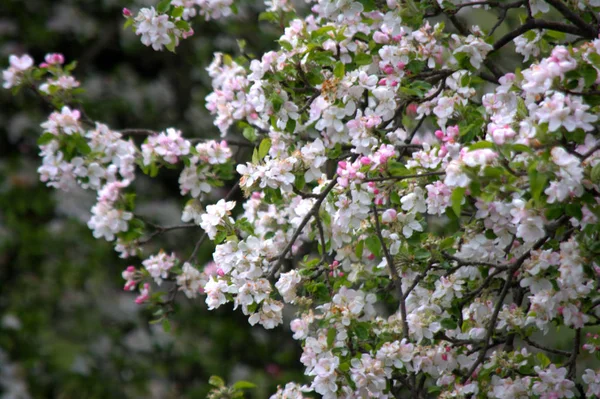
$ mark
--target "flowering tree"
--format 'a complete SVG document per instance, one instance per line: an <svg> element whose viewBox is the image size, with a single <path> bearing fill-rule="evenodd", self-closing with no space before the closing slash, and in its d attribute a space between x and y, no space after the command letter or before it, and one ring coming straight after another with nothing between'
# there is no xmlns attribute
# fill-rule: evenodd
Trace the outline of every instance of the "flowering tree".
<svg viewBox="0 0 600 399"><path fill-rule="evenodd" d="M199 141L177 130L124 129L117 131L88 117L80 103L74 63L66 64L61 54L49 54L38 67L28 55L12 56L3 76L5 89L31 89L56 109L42 125L40 180L63 191L76 185L98 192L89 225L94 237L113 242L123 258L143 259L123 272L126 290L138 291L136 302L154 308L156 317L168 329L168 317L179 292L190 298L204 297L210 310L231 302L247 316L250 324L272 329L283 323L284 309L298 314L290 323L294 338L302 343L308 385L286 384L272 398L301 398L314 392L325 398L461 397L526 398L595 397L600 394L600 371L582 368L581 355L600 347L600 339L585 330L600 322L598 284L600 273L600 144L598 133L600 46L600 0L441 1L313 0L310 11L296 10L288 0L271 0L261 17L284 29L276 50L255 58L240 44L240 57L218 54L208 69L214 91L205 99L223 139ZM238 10L233 0L165 0L135 15L126 8L123 14L144 45L172 51L192 33L192 19L234 18ZM161 226L136 214L136 176L156 177L163 169L177 169L181 194L188 199L179 224ZM200 230L193 252L182 257L176 247L148 255L143 247L157 236L179 229ZM573 332L573 346L567 351L542 344L532 336L559 328ZM500 59L512 41L526 66L508 73ZM494 26L469 26L463 19L477 7L498 18ZM198 251L207 238L215 243L213 264L197 265ZM214 377L214 397L239 396L246 383L229 388ZM210 193L226 185L233 187L218 203L206 203ZM521 22L507 31L504 21L515 15ZM246 146L252 149L251 159L243 159ZM240 189L246 200L234 201Z"/></svg>

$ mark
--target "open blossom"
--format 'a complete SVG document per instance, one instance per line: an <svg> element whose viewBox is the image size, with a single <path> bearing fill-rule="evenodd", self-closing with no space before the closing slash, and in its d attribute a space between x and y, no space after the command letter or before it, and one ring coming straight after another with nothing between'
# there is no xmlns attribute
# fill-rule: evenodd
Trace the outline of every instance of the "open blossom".
<svg viewBox="0 0 600 399"><path fill-rule="evenodd" d="M182 268L182 273L178 275L176 281L179 289L183 291L188 298L193 298L197 297L204 282L202 279L202 273L189 263L185 262Z"/></svg>
<svg viewBox="0 0 600 399"><path fill-rule="evenodd" d="M28 70L33 66L34 62L32 58L26 54L20 57L14 55L10 55L9 60L10 65L8 69L2 71L3 79L3 88L8 89L17 86L21 83L21 79L24 72Z"/></svg>
<svg viewBox="0 0 600 399"><path fill-rule="evenodd" d="M289 272L281 274L278 281L275 286L283 298L286 303L293 303L296 297L296 286L301 282L301 277L296 270L292 270Z"/></svg>
<svg viewBox="0 0 600 399"><path fill-rule="evenodd" d="M61 105L42 126L40 179L50 186L66 189L78 186L97 192L97 201L88 224L96 237L112 240L122 256L141 256L145 247L127 190L132 190L137 165L151 177L161 165L178 171L179 193L188 197L181 219L199 225L216 246L204 271L162 251L145 259L141 270L130 265L122 274L127 292L139 290L138 304L151 301L150 280L160 285L167 279L189 299L204 294L209 310L230 302L254 325L271 330L296 311L288 327L300 346L308 385L286 384L272 398L304 399L304 391L328 399L412 397L527 399L575 398L583 386L589 396L600 396L599 373L587 368L579 388L571 371L580 369L575 350L572 358L531 342L555 327L577 330L589 328L600 314L595 242L600 207L597 85L600 44L591 13L600 0L557 2L551 14L549 0L530 0L510 5L529 19L492 45L492 27L450 28L429 18L435 12L468 17L471 7L502 13L503 1L441 0L417 8L404 1L308 0L309 7L296 13L290 0L266 0L267 18L275 18L283 31L274 49L261 55L234 58L218 52L207 70L213 88L205 104L224 140L189 141L174 127L150 136L141 144L98 122L91 130L83 111ZM147 47L171 49L194 31L179 29L195 18L216 19L234 14L234 0L172 0L168 13L145 7L135 16L126 8L123 13ZM3 72L5 88L31 82L44 96L76 95L79 82L63 68L64 56L50 53L34 74L30 57L11 57L9 68ZM570 36L568 46L547 42L557 35L540 29L540 12L549 27L561 13ZM510 64L495 65L507 43L528 61L522 68L499 76ZM233 191L224 200L215 187L230 185L235 164L244 198ZM598 351L600 338L588 336L581 347L588 352ZM248 153L235 138L241 132L255 150ZM530 347L553 356L531 355Z"/></svg>
<svg viewBox="0 0 600 399"><path fill-rule="evenodd" d="M128 231L128 223L133 217L132 213L118 208L114 206L114 201L116 194L112 193L108 193L108 190L114 190L110 186L105 189L98 202L92 209L92 216L88 222L88 227L93 230L93 234L96 239L102 237L108 241L113 241L118 233ZM113 188L118 190L118 187Z"/></svg>
<svg viewBox="0 0 600 399"><path fill-rule="evenodd" d="M232 154L231 150L228 146L226 141L217 142L217 141L212 140L205 143L201 143L197 144L195 148L201 161L206 162L210 164L224 164L231 158Z"/></svg>
<svg viewBox="0 0 600 399"><path fill-rule="evenodd" d="M303 393L308 390L306 387L303 387L295 383L290 382L286 384L283 388L279 386L277 392L268 399L304 399L306 398Z"/></svg>
<svg viewBox="0 0 600 399"><path fill-rule="evenodd" d="M171 128L169 128L164 132L148 137L147 143L141 145L144 165L149 165L153 160L158 159L171 164L177 163L181 157L189 154L191 145L190 145L189 141L181 137L181 131Z"/></svg>
<svg viewBox="0 0 600 399"><path fill-rule="evenodd" d="M62 134L71 135L75 133L82 133L82 128L79 120L81 115L78 110L71 110L68 106L62 107L61 112L56 112L52 113L47 121L41 124L41 127L47 132L57 135Z"/></svg>
<svg viewBox="0 0 600 399"><path fill-rule="evenodd" d="M168 277L168 273L170 269L174 266L177 260L176 256L174 254L168 255L162 251L155 255L151 256L147 259L142 262L142 264L156 283L156 284L161 285L162 281Z"/></svg>
<svg viewBox="0 0 600 399"><path fill-rule="evenodd" d="M170 34L175 27L175 24L170 20L168 15L164 14L158 14L155 9L152 7L141 9L135 19L135 32L137 35L141 35L141 42L147 46L152 46L154 50L162 50L163 46L168 45L173 41L175 36L171 37Z"/></svg>
<svg viewBox="0 0 600 399"><path fill-rule="evenodd" d="M209 280L204 287L204 291L207 295L206 300L206 304L208 305L208 309L211 310L219 307L227 302L226 293L236 293L237 289L233 285L229 285L225 280L211 276Z"/></svg>
<svg viewBox="0 0 600 399"><path fill-rule="evenodd" d="M219 200L215 205L208 205L206 208L206 212L201 217L200 225L212 241L216 237L218 226L225 226L233 223L233 219L229 216L236 203L232 201Z"/></svg>

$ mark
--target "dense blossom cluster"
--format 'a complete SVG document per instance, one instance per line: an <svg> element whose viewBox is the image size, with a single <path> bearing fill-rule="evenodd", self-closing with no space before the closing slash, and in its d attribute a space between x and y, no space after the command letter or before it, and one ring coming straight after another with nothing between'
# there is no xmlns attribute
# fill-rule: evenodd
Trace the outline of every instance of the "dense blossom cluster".
<svg viewBox="0 0 600 399"><path fill-rule="evenodd" d="M207 70L214 86L206 102L224 139L239 127L254 150L252 159L235 160L244 202L227 197L209 205L204 195L233 177L233 154L226 140L194 143L180 131L151 132L141 145L100 123L93 123L66 101L42 124L40 176L51 186L66 190L75 184L99 192L89 225L95 236L113 241L123 256L143 255L142 245L152 236L177 228L199 228L215 243L214 262L200 269L193 254L188 261L162 251L123 271L125 289L141 291L135 302L163 306L160 296L150 295L152 281L159 286L168 281L190 298L203 295L210 310L230 302L248 316L249 323L271 329L283 323L285 306L298 312L289 327L304 349L301 358L309 384L288 383L271 398L303 398L305 392L316 392L324 398L411 397L470 398L563 398L600 396L600 376L595 369L578 370L580 352L598 353L599 338L583 330L599 323L600 227L600 140L598 136L600 41L590 13L599 11L600 2L580 0L576 8L556 0L526 0L509 3L470 1L377 2L344 0L311 0L311 13L301 18L288 1L266 1L267 15L288 23L279 41L280 48L253 60L218 53ZM232 15L233 1L172 0L134 15L124 12L145 45L172 47L192 31L187 22L198 14L207 19ZM180 194L192 196L182 212L183 226L155 226L136 218L132 191L136 172L154 177L161 167L180 168ZM55 95L78 85L61 66L65 60L54 53L37 70L29 56L12 57L3 77L6 88L33 83L35 70L53 75L38 91ZM461 12L474 8L522 11L527 18L524 27L493 41L488 27L464 26ZM490 58L512 40L527 64L516 72L502 73ZM547 336L559 326L575 336L569 350L555 349L533 338L534 333ZM556 44L563 32L585 39L571 44ZM428 20L443 15L458 33L450 33L444 23ZM568 22L548 21L553 6Z"/></svg>

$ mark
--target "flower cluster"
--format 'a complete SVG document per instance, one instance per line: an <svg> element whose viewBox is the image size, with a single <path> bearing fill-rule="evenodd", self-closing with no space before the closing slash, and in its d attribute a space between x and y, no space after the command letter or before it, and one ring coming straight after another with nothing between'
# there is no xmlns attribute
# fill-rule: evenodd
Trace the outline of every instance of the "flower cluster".
<svg viewBox="0 0 600 399"><path fill-rule="evenodd" d="M581 377L576 374L581 349L597 354L598 338L591 334L584 342L582 331L599 319L600 149L598 142L600 47L597 27L579 16L589 8L600 12L598 2L579 2L579 8L555 0L519 2L435 1L426 2L314 0L308 15L300 15L285 1L265 1L271 17L277 13L287 23L275 49L255 59L217 54L207 70L214 88L205 101L223 138L240 128L253 153L235 166L245 199L204 204L213 189L233 180L232 153L226 141L207 141L195 145L174 127L160 133L151 132L140 148L99 122L92 131L82 113L63 103L43 126L41 179L60 189L76 184L99 191L90 226L95 236L117 241L118 251L138 254L149 225L133 217L133 199L122 190L134 190L135 165L152 178L163 168L180 168L180 194L193 196L183 210L181 226L158 227L147 239L180 228L200 228L205 232L187 263L162 251L123 273L127 290L140 289L136 302L164 306L149 284L170 281L189 298L203 297L210 310L230 303L248 317L249 324L271 329L287 322L301 349L308 385L286 384L272 398L302 398L305 392L315 392L325 398L406 397L571 398L586 391L589 396L600 394L598 372L588 368ZM172 0L127 16L146 46L173 48L190 30L188 22L198 14L207 19L233 15L233 1ZM460 12L477 7L484 10L520 8L528 16L522 27L494 42L490 31L462 24ZM490 57L512 41L530 64L514 72L503 73ZM11 58L4 86L20 86L34 68L27 57ZM568 351L554 348L548 333L556 326L573 332L574 346ZM214 242L213 262L200 272L194 257L205 236ZM38 88L55 97L78 86L66 76L57 90ZM585 40L549 47L550 40L561 40L555 29ZM62 58L48 55L44 69L60 68ZM455 25L452 31L430 17L443 14ZM547 20L551 4L568 22ZM545 335L548 342L539 343L534 333ZM286 308L297 316L287 321Z"/></svg>

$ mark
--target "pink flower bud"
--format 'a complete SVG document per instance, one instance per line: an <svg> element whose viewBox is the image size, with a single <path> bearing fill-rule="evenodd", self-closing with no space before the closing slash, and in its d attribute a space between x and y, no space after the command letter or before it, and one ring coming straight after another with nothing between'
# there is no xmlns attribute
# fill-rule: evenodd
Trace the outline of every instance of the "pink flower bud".
<svg viewBox="0 0 600 399"><path fill-rule="evenodd" d="M371 160L370 158L366 157L362 157L360 160L360 162L364 165L370 165L372 161Z"/></svg>
<svg viewBox="0 0 600 399"><path fill-rule="evenodd" d="M344 272L339 272L339 276L342 277L344 276Z"/></svg>
<svg viewBox="0 0 600 399"><path fill-rule="evenodd" d="M387 81L385 78L382 78L378 83L378 84L384 86L382 85L386 85Z"/></svg>
<svg viewBox="0 0 600 399"><path fill-rule="evenodd" d="M123 16L124 16L128 18L133 16L132 12L127 8L123 8L122 12Z"/></svg>
<svg viewBox="0 0 600 399"><path fill-rule="evenodd" d="M194 30L190 28L187 32L183 32L182 35L183 38L186 39L189 37L190 37L194 34Z"/></svg>
<svg viewBox="0 0 600 399"><path fill-rule="evenodd" d="M436 130L438 131L435 131L435 136L439 139L443 139L444 135L444 132L440 130Z"/></svg>
<svg viewBox="0 0 600 399"><path fill-rule="evenodd" d="M223 277L225 275L224 271L220 268L218 268L217 271L217 275L221 277Z"/></svg>
<svg viewBox="0 0 600 399"><path fill-rule="evenodd" d="M388 209L382 213L382 222L386 223L390 223L396 220L397 218L397 211L394 209Z"/></svg>
<svg viewBox="0 0 600 399"><path fill-rule="evenodd" d="M400 70L404 70L404 69L406 65L405 63L401 62L400 61L397 65L397 68Z"/></svg>
<svg viewBox="0 0 600 399"><path fill-rule="evenodd" d="M367 258L370 260L374 260L375 259L375 255L373 254L369 254Z"/></svg>
<svg viewBox="0 0 600 399"><path fill-rule="evenodd" d="M384 67L383 70L384 73L389 75L394 73L394 70L393 66L389 65L388 65Z"/></svg>
<svg viewBox="0 0 600 399"><path fill-rule="evenodd" d="M415 103L412 103L408 105L407 110L408 114L412 115L416 115L418 107L419 106Z"/></svg>

